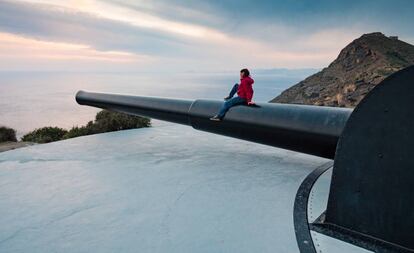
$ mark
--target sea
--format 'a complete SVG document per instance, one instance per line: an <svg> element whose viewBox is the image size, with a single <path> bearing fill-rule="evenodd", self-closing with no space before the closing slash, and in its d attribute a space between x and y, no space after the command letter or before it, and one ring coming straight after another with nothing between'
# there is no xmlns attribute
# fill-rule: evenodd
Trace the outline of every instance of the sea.
<svg viewBox="0 0 414 253"><path fill-rule="evenodd" d="M222 100L228 93L234 83L239 82L239 72L205 73L190 72L186 73L172 73L100 72L96 73L72 72L0 72L0 125L10 127L16 130L18 138L35 129L46 126L55 126L68 129L74 126L81 126L92 120L100 109L77 104L75 100L75 93L80 90L138 95L143 96L153 96L190 99L215 99ZM296 70L274 69L253 71L252 76L255 80L254 87L254 102L267 102L279 94L284 90L318 71L314 69L304 69Z"/></svg>

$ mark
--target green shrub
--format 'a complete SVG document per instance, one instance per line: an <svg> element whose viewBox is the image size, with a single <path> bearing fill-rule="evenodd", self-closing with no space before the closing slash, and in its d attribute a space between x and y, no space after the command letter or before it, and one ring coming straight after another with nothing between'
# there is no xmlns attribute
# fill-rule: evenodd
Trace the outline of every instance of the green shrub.
<svg viewBox="0 0 414 253"><path fill-rule="evenodd" d="M15 142L17 141L16 135L16 131L14 129L3 126L0 126L0 142L12 141Z"/></svg>
<svg viewBox="0 0 414 253"><path fill-rule="evenodd" d="M27 134L22 137L22 141L26 141L40 143L47 143L55 141L61 140L63 137L68 131L64 129L56 127L44 127L42 128L36 129L33 131Z"/></svg>
<svg viewBox="0 0 414 253"><path fill-rule="evenodd" d="M133 116L122 113L114 112L106 110L101 110L103 111L98 112L95 118L95 121L89 121L86 126L77 127L72 127L64 136L65 139L70 138L87 135L107 132L138 128L147 127L151 127L150 119L145 117Z"/></svg>
<svg viewBox="0 0 414 253"><path fill-rule="evenodd" d="M93 134L93 132L91 132L91 129L85 126L80 126L82 127L75 126L77 127L72 127L63 137L63 139L73 138L76 137ZM92 122L91 120L90 122Z"/></svg>
<svg viewBox="0 0 414 253"><path fill-rule="evenodd" d="M150 119L143 117L129 115L122 113L115 112L106 110L101 110L103 111L98 112L95 119L94 126L94 130L98 132L106 132L137 128L146 127L150 127Z"/></svg>
<svg viewBox="0 0 414 253"><path fill-rule="evenodd" d="M133 116L121 113L104 110L98 112L94 121L89 121L86 126L80 126L82 127L74 126L68 131L64 129L56 127L44 127L33 131L23 136L21 141L26 141L40 143L46 143L71 138L87 135L129 129L145 127L151 126L150 119L145 117Z"/></svg>

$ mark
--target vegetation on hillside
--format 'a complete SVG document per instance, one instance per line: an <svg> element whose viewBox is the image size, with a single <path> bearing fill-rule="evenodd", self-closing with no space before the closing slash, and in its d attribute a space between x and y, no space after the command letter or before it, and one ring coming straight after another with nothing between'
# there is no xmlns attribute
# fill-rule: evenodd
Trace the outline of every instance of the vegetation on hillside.
<svg viewBox="0 0 414 253"><path fill-rule="evenodd" d="M36 129L33 131L27 134L22 137L22 141L32 142L39 143L47 143L55 141L61 140L63 137L67 132L67 130L57 127L44 127L42 128Z"/></svg>
<svg viewBox="0 0 414 253"><path fill-rule="evenodd" d="M151 125L150 119L145 117L133 116L125 114L106 110L103 110L97 113L94 121L90 121L84 126L79 127L75 126L68 130L57 127L45 127L37 129L23 136L22 141L41 143L46 143L65 139L88 135L121 130L139 128L146 127L150 127Z"/></svg>
<svg viewBox="0 0 414 253"><path fill-rule="evenodd" d="M106 110L101 110L103 111L98 112L95 118L95 121L89 121L86 126L77 127L79 126L72 127L64 136L63 139L86 135L108 132L115 131L130 129L138 128L147 127L151 126L150 119L145 117L133 116L122 113L114 112Z"/></svg>

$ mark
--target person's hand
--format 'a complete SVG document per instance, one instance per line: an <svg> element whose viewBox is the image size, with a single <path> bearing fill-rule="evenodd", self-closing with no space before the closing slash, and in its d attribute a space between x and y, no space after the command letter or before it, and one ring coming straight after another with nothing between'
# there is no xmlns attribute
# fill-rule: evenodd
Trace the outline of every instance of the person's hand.
<svg viewBox="0 0 414 253"><path fill-rule="evenodd" d="M254 105L256 104L252 101L248 102L248 105Z"/></svg>

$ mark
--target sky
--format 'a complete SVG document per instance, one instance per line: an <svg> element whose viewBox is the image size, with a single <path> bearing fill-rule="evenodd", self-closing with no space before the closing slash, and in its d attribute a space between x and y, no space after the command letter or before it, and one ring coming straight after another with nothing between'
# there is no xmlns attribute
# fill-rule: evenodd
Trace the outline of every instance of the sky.
<svg viewBox="0 0 414 253"><path fill-rule="evenodd" d="M411 12L414 8L414 0L348 0L344 1L326 0L273 0L269 1L223 0L186 1L182 0L20 0L8 1L0 0L0 71L115 71L154 72L189 71L202 72L229 71L246 67L254 69L285 68L293 69L326 67L338 55L340 50L353 40L365 33L382 32L387 36L396 35L406 42L414 44L414 16Z"/></svg>

